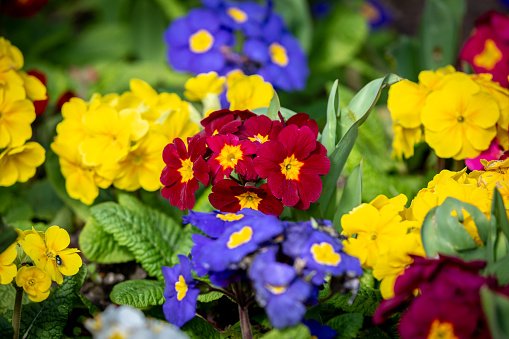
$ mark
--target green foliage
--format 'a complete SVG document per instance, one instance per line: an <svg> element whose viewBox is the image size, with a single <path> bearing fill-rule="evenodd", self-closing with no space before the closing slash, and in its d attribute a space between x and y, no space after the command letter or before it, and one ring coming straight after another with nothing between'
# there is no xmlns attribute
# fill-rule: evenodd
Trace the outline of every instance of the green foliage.
<svg viewBox="0 0 509 339"><path fill-rule="evenodd" d="M12 338L14 335L14 330L10 322L5 318L1 316L0 317L0 333L1 333L3 338Z"/></svg>
<svg viewBox="0 0 509 339"><path fill-rule="evenodd" d="M356 313L360 314L364 316L372 316L376 310L379 304L383 299L381 295L379 290L361 284L361 286L355 298L352 303L352 294L351 292L345 295L339 294L335 295L324 303L329 304L336 308L349 313Z"/></svg>
<svg viewBox="0 0 509 339"><path fill-rule="evenodd" d="M115 303L121 305L127 305L139 308L144 308L155 305L162 305L165 300L163 296L165 286L164 282L153 280L129 280L127 281L121 282L115 285L110 295L110 299Z"/></svg>
<svg viewBox="0 0 509 339"><path fill-rule="evenodd" d="M344 214L348 214L351 210L362 203L362 161L350 174L344 188L338 208L334 215L333 223L339 233L342 231L341 222L341 218Z"/></svg>
<svg viewBox="0 0 509 339"><path fill-rule="evenodd" d="M506 320L509 319L509 299L507 296L491 291L486 285L481 288L481 298L483 310L488 322L489 327L492 337L495 338L505 339L509 338L509 322Z"/></svg>
<svg viewBox="0 0 509 339"><path fill-rule="evenodd" d="M213 291L205 294L200 294L198 297L198 301L201 302L206 303L214 301L219 299L224 296L224 294L220 292Z"/></svg>
<svg viewBox="0 0 509 339"><path fill-rule="evenodd" d="M335 80L330 91L327 107L327 122L322 132L321 142L327 150L327 155L330 156L336 144L336 135L337 121L338 115L340 111L340 92L338 86L340 80ZM337 102L337 111L335 107L336 96L338 97Z"/></svg>
<svg viewBox="0 0 509 339"><path fill-rule="evenodd" d="M277 329L274 329L266 333L262 338L265 339L307 339L311 338L311 336L308 327L302 324L300 324L293 327L281 330Z"/></svg>
<svg viewBox="0 0 509 339"><path fill-rule="evenodd" d="M290 31L299 39L304 51L309 52L311 46L313 31L313 25L310 13L308 2L304 0L280 0L274 2L276 12L281 13Z"/></svg>
<svg viewBox="0 0 509 339"><path fill-rule="evenodd" d="M0 315L4 315L8 310L13 310L14 306L16 291L13 285L11 284L0 284Z"/></svg>
<svg viewBox="0 0 509 339"><path fill-rule="evenodd" d="M14 230L13 228L4 226L1 219L0 220L0 254L3 252L11 245L15 242L17 238L17 234Z"/></svg>
<svg viewBox="0 0 509 339"><path fill-rule="evenodd" d="M337 339L351 339L356 338L359 331L362 327L364 318L361 314L352 313L350 314L343 314L335 317L329 320L326 324L336 331L338 334Z"/></svg>
<svg viewBox="0 0 509 339"><path fill-rule="evenodd" d="M86 265L82 265L79 272L73 276L65 276L62 284L52 291L47 299L39 303L32 303L25 305L22 309L20 331L20 337L48 338L48 339L61 337L69 315L73 308L74 304L78 297L77 295L85 279L87 270Z"/></svg>
<svg viewBox="0 0 509 339"><path fill-rule="evenodd" d="M180 243L186 237L179 224L163 213L146 206L133 197L127 194L119 194L119 203L109 202L102 203L91 208L91 213L97 224L104 232L111 234L119 246L126 248L150 275L163 280L161 266L171 266L176 263L175 255ZM92 238L96 239L102 234L89 234Z"/></svg>
<svg viewBox="0 0 509 339"><path fill-rule="evenodd" d="M222 338L221 334L208 322L202 318L198 317L194 317L180 329L185 332L191 339L218 339Z"/></svg>

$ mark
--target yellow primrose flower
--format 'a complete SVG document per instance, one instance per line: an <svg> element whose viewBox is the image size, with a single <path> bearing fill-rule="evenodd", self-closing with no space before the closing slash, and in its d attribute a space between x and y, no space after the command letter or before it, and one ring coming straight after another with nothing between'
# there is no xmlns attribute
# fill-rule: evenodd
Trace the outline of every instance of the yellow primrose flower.
<svg viewBox="0 0 509 339"><path fill-rule="evenodd" d="M23 80L27 98L33 101L42 100L47 99L47 90L44 84L36 77L32 75L28 75L26 72L20 71L19 74Z"/></svg>
<svg viewBox="0 0 509 339"><path fill-rule="evenodd" d="M83 118L88 110L87 103L81 99L76 97L72 98L62 106L62 112L63 120L58 124L56 128L58 136L60 137L68 143L78 146L86 136L83 126Z"/></svg>
<svg viewBox="0 0 509 339"><path fill-rule="evenodd" d="M405 268L412 264L414 260L410 255L425 257L425 253L423 247L419 231L417 230L394 239L386 253L380 255L373 268L373 275L376 279L381 281L380 287L380 291L384 299L389 299L394 297L394 285L398 276L404 273Z"/></svg>
<svg viewBox="0 0 509 339"><path fill-rule="evenodd" d="M484 213L489 213L491 209L490 196L488 190L482 187L478 187L477 185L467 184L461 184L454 180L449 180L443 185L439 185L435 187L438 199L438 203L439 205L443 203L447 197L453 197L463 202L471 204L477 207Z"/></svg>
<svg viewBox="0 0 509 339"><path fill-rule="evenodd" d="M401 160L403 158L411 158L414 154L414 145L423 141L423 135L421 126L414 128L406 128L397 122L393 123L394 136L392 146L393 150L392 156L397 158Z"/></svg>
<svg viewBox="0 0 509 339"><path fill-rule="evenodd" d="M375 265L379 255L388 251L390 244L394 238L403 235L407 233L407 225L403 223L399 212L393 208L383 208L379 210L372 205L364 203L353 209L350 213L343 216L341 220L344 234L352 235L357 234L357 238L349 238L344 241L344 251L349 254L359 258L364 268L371 268Z"/></svg>
<svg viewBox="0 0 509 339"><path fill-rule="evenodd" d="M250 76L242 76L228 83L227 98L230 103L230 110L251 110L262 107L268 107L274 94L274 90L271 84L264 81L262 77L258 75L252 75Z"/></svg>
<svg viewBox="0 0 509 339"><path fill-rule="evenodd" d="M36 302L40 302L44 300L49 296L50 292L51 280L49 276L43 271L37 267L33 266L30 267L24 266L19 269L19 270L16 276L16 283L19 287L23 287L24 291L28 294L30 300Z"/></svg>
<svg viewBox="0 0 509 339"><path fill-rule="evenodd" d="M408 220L414 220L419 222L420 228L428 212L434 207L438 206L438 196L433 189L423 188L418 193L414 199L412 200L411 205L406 214Z"/></svg>
<svg viewBox="0 0 509 339"><path fill-rule="evenodd" d="M17 266L13 263L17 256L17 251L15 245L16 244L12 244L4 251L0 255L0 283L5 285L11 283L16 275L17 271Z"/></svg>
<svg viewBox="0 0 509 339"><path fill-rule="evenodd" d="M155 191L161 188L160 178L161 172L165 165L162 159L162 151L168 142L166 138L158 133L149 133L132 147L131 146L130 152L124 160L120 162L119 167L121 169L114 182L115 187L129 191L137 190L141 187L148 191Z"/></svg>
<svg viewBox="0 0 509 339"><path fill-rule="evenodd" d="M445 184L449 179L451 179L461 184L475 184L477 181L477 179L472 178L466 173L467 169L466 166L463 170L456 172L455 171L443 170L439 173L434 176L432 180L428 183L427 188L430 189L434 189L436 186Z"/></svg>
<svg viewBox="0 0 509 339"><path fill-rule="evenodd" d="M190 78L185 84L185 90L184 94L186 98L192 101L199 101L205 99L209 94L216 95L220 95L223 91L223 87L225 83L226 79L223 77L219 77L216 72L210 72L208 73L199 74L195 77Z"/></svg>
<svg viewBox="0 0 509 339"><path fill-rule="evenodd" d="M25 182L35 175L37 167L43 163L45 159L45 150L41 145L35 142L29 142L21 146L12 148L8 148L0 154L0 186L10 186L17 182Z"/></svg>
<svg viewBox="0 0 509 339"><path fill-rule="evenodd" d="M4 37L0 37L0 72L4 72L11 69L18 70L22 68L24 63L23 56L21 52L17 47L12 45L9 40L5 39Z"/></svg>
<svg viewBox="0 0 509 339"><path fill-rule="evenodd" d="M496 129L495 125L499 118L500 112L498 105L491 95L481 90L479 86L464 73L454 73L441 90L429 94L421 114L421 119L425 129L425 140L435 151L438 156L444 158L453 158L459 160L478 156L480 152L488 148L492 139L496 136Z"/></svg>
<svg viewBox="0 0 509 339"><path fill-rule="evenodd" d="M51 226L46 230L44 241L38 234L30 234L26 235L23 247L25 252L34 261L35 265L48 274L51 278L59 284L63 282L63 275L73 275L77 273L82 265L82 260L78 253L80 250L73 248L67 248L70 243L70 238L67 231L57 226Z"/></svg>
<svg viewBox="0 0 509 339"><path fill-rule="evenodd" d="M186 105L181 106L178 110L172 111L164 115L155 123L151 127L152 131L163 135L167 139L167 143L172 142L174 138L179 138L187 142L187 138L193 136L199 132L199 126L190 120L190 113L188 107L188 103L184 101L180 101Z"/></svg>
<svg viewBox="0 0 509 339"><path fill-rule="evenodd" d="M28 139L32 136L31 123L36 119L34 104L29 100L25 98L25 91L22 87L16 86L0 86L0 148L3 148L7 146L15 147L20 146Z"/></svg>

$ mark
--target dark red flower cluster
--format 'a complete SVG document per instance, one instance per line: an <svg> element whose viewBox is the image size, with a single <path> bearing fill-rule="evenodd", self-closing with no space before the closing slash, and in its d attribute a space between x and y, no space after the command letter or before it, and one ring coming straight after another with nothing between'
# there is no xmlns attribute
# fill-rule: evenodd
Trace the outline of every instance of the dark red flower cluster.
<svg viewBox="0 0 509 339"><path fill-rule="evenodd" d="M395 297L382 302L374 315L375 325L383 322L393 314L404 309L409 305L408 310L403 313L399 327L400 334L403 339L408 338L491 338L487 323L482 310L480 288L485 285L499 293L508 294L507 288L503 290L497 286L496 279L483 277L478 273L487 264L483 261L465 262L458 258L442 256L438 259L428 259L414 256L414 263L397 279L394 287Z"/></svg>
<svg viewBox="0 0 509 339"><path fill-rule="evenodd" d="M163 150L163 159L166 164L161 176L161 183L165 186L162 190L162 195L181 210L193 208L195 201L195 194L200 182L206 186L212 184L212 193L208 196L212 206L223 212L236 212L244 208L249 208L273 215L280 215L283 210L283 205L303 209L309 208L311 202L317 202L322 190L322 182L319 176L327 174L330 168L330 162L326 155L326 148L316 141L318 134L318 124L305 113L298 113L286 121L282 118L274 121L265 116L259 116L249 111L232 111L224 109L212 113L201 122L204 130L188 140L187 150L183 141L177 138Z"/></svg>
<svg viewBox="0 0 509 339"><path fill-rule="evenodd" d="M509 16L495 11L490 11L479 18L471 35L462 48L460 55L460 59L470 63L476 73L489 73L493 75L493 81L497 82L503 87L509 88Z"/></svg>

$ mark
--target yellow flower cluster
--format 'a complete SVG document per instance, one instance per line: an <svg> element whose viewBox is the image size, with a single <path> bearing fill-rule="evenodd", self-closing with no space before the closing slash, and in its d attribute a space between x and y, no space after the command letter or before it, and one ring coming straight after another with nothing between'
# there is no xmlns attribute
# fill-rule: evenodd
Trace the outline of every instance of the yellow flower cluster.
<svg viewBox="0 0 509 339"><path fill-rule="evenodd" d="M79 249L69 248L70 238L66 230L56 226L51 226L44 232L33 230L35 229L24 231L17 229L18 237L17 242L0 254L0 284L9 284L15 279L16 285L23 288L28 295L30 300L37 302L45 300L49 295L49 291L52 280L60 284L63 282L63 275L76 275L82 265L82 260L78 253ZM36 266L29 266L32 262Z"/></svg>
<svg viewBox="0 0 509 339"><path fill-rule="evenodd" d="M62 173L66 180L66 188L69 196L91 205L99 193L99 188L106 188L113 184L118 189L133 191L142 188L148 191L157 191L161 186L159 178L164 165L162 158L163 147L178 137L184 140L200 131L198 125L190 120L190 104L180 99L176 94L164 93L158 94L152 87L142 80L132 79L130 83L130 90L122 94L94 95L88 103L78 98L73 98L62 107L63 121L57 125L57 135L50 148L58 155Z"/></svg>
<svg viewBox="0 0 509 339"><path fill-rule="evenodd" d="M274 90L271 84L264 81L262 77L258 75L245 76L239 69L231 72L225 77L219 77L217 73L213 72L200 74L195 77L188 80L185 85L185 91L184 95L191 101L201 101L203 105L203 115L206 116L212 112L221 109L219 97L226 89L226 98L230 104L229 110L252 110L262 107L268 107L273 96Z"/></svg>
<svg viewBox="0 0 509 339"><path fill-rule="evenodd" d="M451 66L435 71L424 71L419 74L419 82L415 83L408 80L404 80L391 86L389 92L388 105L393 122L393 127L395 134L393 142L393 155L401 159L411 157L414 153L414 145L424 140L441 158L453 158L459 160L475 157L488 148L492 140L497 137L500 143L505 149L509 149L509 91L491 80L491 74L468 75L457 71Z"/></svg>
<svg viewBox="0 0 509 339"><path fill-rule="evenodd" d="M36 115L33 101L46 99L46 87L35 77L27 74L21 70L24 61L21 51L4 38L0 36L0 174L0 186L10 186L18 182L25 182L35 175L36 168L44 162L45 156L45 150L41 145L35 142L25 142L32 137L31 123L35 120Z"/></svg>

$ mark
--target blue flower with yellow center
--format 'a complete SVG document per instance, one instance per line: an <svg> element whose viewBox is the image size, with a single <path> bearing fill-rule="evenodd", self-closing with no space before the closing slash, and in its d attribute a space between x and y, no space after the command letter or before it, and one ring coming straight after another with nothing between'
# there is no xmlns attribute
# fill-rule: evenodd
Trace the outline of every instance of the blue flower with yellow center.
<svg viewBox="0 0 509 339"><path fill-rule="evenodd" d="M222 49L226 46L231 46L234 40L231 31L222 28L219 20L217 16L213 11L206 9L195 9L190 11L186 17L175 19L166 31L164 35L164 40L168 45L169 49L167 54L169 61L173 68L179 71L189 71L195 73L204 73L212 71L220 73L225 65L225 57Z"/></svg>
<svg viewBox="0 0 509 339"><path fill-rule="evenodd" d="M164 296L166 300L163 306L163 311L168 322L178 327L181 327L195 316L197 299L200 291L196 286L196 282L193 278L191 271L191 263L189 259L183 255L179 255L180 264L171 267L162 267L163 274L165 281L165 287Z"/></svg>

